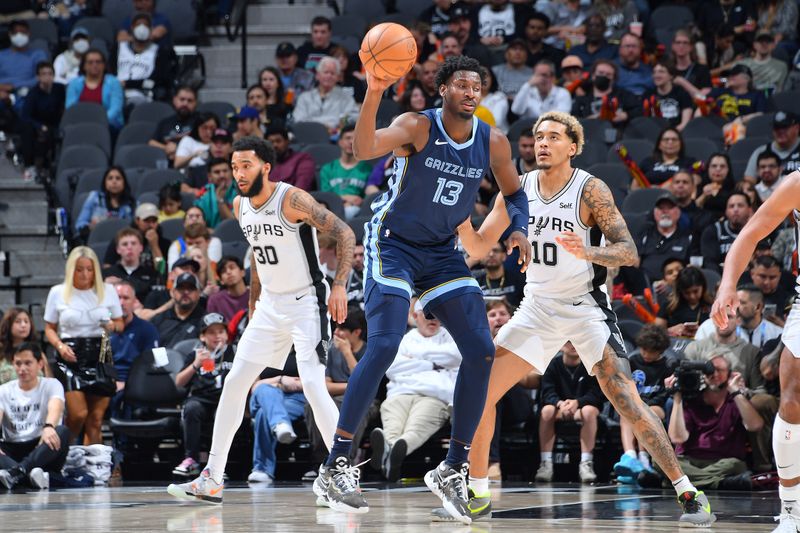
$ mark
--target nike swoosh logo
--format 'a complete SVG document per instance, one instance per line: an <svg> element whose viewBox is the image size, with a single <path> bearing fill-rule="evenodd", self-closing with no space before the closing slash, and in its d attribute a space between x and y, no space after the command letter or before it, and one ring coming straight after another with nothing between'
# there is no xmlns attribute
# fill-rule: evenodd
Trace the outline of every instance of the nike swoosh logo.
<svg viewBox="0 0 800 533"><path fill-rule="evenodd" d="M305 295L305 294L298 297L294 298L297 300L295 301L298 301L304 297Z"/></svg>
<svg viewBox="0 0 800 533"><path fill-rule="evenodd" d="M464 450L467 451L471 450L471 446L464 446Z"/></svg>
<svg viewBox="0 0 800 533"><path fill-rule="evenodd" d="M581 302L574 303L573 301L572 305L575 306L580 306L581 304Z"/></svg>
<svg viewBox="0 0 800 533"><path fill-rule="evenodd" d="M442 141L441 139L436 139L435 141L435 145L445 145L449 143L445 140L446 141Z"/></svg>
<svg viewBox="0 0 800 533"><path fill-rule="evenodd" d="M209 490L209 494L212 496L214 496L223 490L224 486L220 486L220 487L214 490L214 489Z"/></svg>

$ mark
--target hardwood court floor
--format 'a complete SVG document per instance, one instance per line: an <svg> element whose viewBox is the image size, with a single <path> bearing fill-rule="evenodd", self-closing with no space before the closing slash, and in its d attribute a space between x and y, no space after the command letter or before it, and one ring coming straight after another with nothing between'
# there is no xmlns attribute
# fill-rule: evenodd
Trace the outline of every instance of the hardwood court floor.
<svg viewBox="0 0 800 533"><path fill-rule="evenodd" d="M422 486L364 484L371 510L366 515L347 515L316 507L309 484L280 483L273 487L261 488L237 484L225 489L223 506L176 501L166 493L163 486L149 486L0 493L0 532L38 532L83 533L181 531L195 533L248 532L413 533L519 532L532 533L557 531L602 533L609 532L679 532L676 520L679 510L672 493L656 491L635 491L614 486L580 487L576 485L531 486L518 484L494 488L494 517L467 527L456 523L432 523L429 519L430 510L439 501ZM711 531L724 532L771 532L775 526L772 517L778 513L779 504L776 492L747 493L712 493L711 504L719 519Z"/></svg>

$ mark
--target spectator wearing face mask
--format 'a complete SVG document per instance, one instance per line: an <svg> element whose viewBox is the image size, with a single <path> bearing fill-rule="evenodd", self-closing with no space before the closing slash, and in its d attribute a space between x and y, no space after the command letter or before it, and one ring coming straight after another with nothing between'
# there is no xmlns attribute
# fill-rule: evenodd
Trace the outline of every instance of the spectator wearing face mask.
<svg viewBox="0 0 800 533"><path fill-rule="evenodd" d="M173 63L174 53L171 48L160 46L153 41L152 18L148 13L137 13L132 20L132 40L121 42L119 46L117 65L117 76L124 88L127 103L134 105L154 100L165 100L169 96L171 83L173 75L171 67Z"/></svg>
<svg viewBox="0 0 800 533"><path fill-rule="evenodd" d="M81 61L83 56L90 48L89 33L85 28L77 27L70 33L70 46L63 52L57 56L54 62L55 76L54 82L66 85L73 79L79 76L79 70Z"/></svg>
<svg viewBox="0 0 800 533"><path fill-rule="evenodd" d="M36 67L39 62L48 60L44 50L29 48L30 36L30 29L28 23L22 19L11 23L9 29L10 47L0 51L0 92L14 92L21 88L28 88L33 86L37 83L36 76Z"/></svg>

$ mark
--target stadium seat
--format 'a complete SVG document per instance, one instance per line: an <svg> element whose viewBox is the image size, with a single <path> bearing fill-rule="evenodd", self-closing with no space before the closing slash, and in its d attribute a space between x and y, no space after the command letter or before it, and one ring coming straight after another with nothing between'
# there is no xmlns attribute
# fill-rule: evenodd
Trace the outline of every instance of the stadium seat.
<svg viewBox="0 0 800 533"><path fill-rule="evenodd" d="M788 91L784 92L775 93L771 96L770 101L769 109L775 111L781 110L786 111L790 111L796 114L800 115L800 91Z"/></svg>
<svg viewBox="0 0 800 533"><path fill-rule="evenodd" d="M171 0L158 3L158 11L167 17L171 25L171 35L173 43L180 44L193 44L197 42L197 13L198 9L196 0Z"/></svg>
<svg viewBox="0 0 800 533"><path fill-rule="evenodd" d="M372 218L369 216L358 216L348 222L349 227L352 229L355 235L355 239L357 244L363 242L365 230L365 224Z"/></svg>
<svg viewBox="0 0 800 533"><path fill-rule="evenodd" d="M732 175L735 181L741 181L744 177L744 173L748 164L748 159L731 159L731 169Z"/></svg>
<svg viewBox="0 0 800 533"><path fill-rule="evenodd" d="M72 200L71 205L69 208L69 216L71 227L75 229L75 224L80 213L83 205L88 197L92 193L89 191L77 194L75 194Z"/></svg>
<svg viewBox="0 0 800 533"><path fill-rule="evenodd" d="M181 195L182 199L181 204L181 209L185 211L194 205L195 201L197 198L194 193L182 192Z"/></svg>
<svg viewBox="0 0 800 533"><path fill-rule="evenodd" d="M641 329L644 325L641 321L637 320L619 320L617 324L624 338L632 343L635 343L635 339Z"/></svg>
<svg viewBox="0 0 800 533"><path fill-rule="evenodd" d="M338 145L326 144L310 144L305 147L304 151L310 155L314 161L317 168L318 169L327 163L335 160L339 158L341 154L341 151Z"/></svg>
<svg viewBox="0 0 800 533"><path fill-rule="evenodd" d="M130 226L130 221L124 219L112 218L108 218L97 223L91 231L89 235L88 242L89 244L101 242L107 242L114 241L119 230Z"/></svg>
<svg viewBox="0 0 800 533"><path fill-rule="evenodd" d="M641 323L641 320L631 308L620 301L615 301L612 305L612 309L617 316L618 321L628 321L637 322Z"/></svg>
<svg viewBox="0 0 800 533"><path fill-rule="evenodd" d="M664 194L664 190L660 188L649 188L647 189L639 189L631 191L624 200L621 211L625 213L646 212L651 212L658 197Z"/></svg>
<svg viewBox="0 0 800 533"><path fill-rule="evenodd" d="M244 262L245 257L248 252L250 247L249 243L240 241L233 241L229 242L223 242L222 249L223 256L231 255L236 257Z"/></svg>
<svg viewBox="0 0 800 533"><path fill-rule="evenodd" d="M163 186L172 183L182 183L184 175L176 169L160 169L152 170L146 174L140 179L134 192L137 197L145 192L153 192L158 193Z"/></svg>
<svg viewBox="0 0 800 533"><path fill-rule="evenodd" d="M68 147L61 151L58 163L58 171L61 172L66 169L75 168L105 168L108 164L108 157L102 149L96 146L89 145L85 146L79 145Z"/></svg>
<svg viewBox="0 0 800 533"><path fill-rule="evenodd" d="M686 156L697 161L705 163L712 154L723 151L718 143L711 139L707 138L684 138L684 151Z"/></svg>
<svg viewBox="0 0 800 533"><path fill-rule="evenodd" d="M171 219L165 220L159 224L162 236L170 241L174 241L183 234L184 228L184 221L176 218L177 219Z"/></svg>
<svg viewBox="0 0 800 533"><path fill-rule="evenodd" d="M83 28L87 30L91 38L95 38L102 39L110 47L116 43L116 32L110 20L104 17L82 17L75 24L75 28ZM163 7L159 4L159 11ZM107 62L110 58L106 57Z"/></svg>
<svg viewBox="0 0 800 533"><path fill-rule="evenodd" d="M747 137L768 137L766 138L772 137L774 113L763 113L765 114L758 115L749 120L746 126L746 133Z"/></svg>
<svg viewBox="0 0 800 533"><path fill-rule="evenodd" d="M507 134L507 138L513 143L517 142L521 135L522 131L527 130L531 130L535 122L535 120L531 118L522 118L517 120L512 124L510 126Z"/></svg>
<svg viewBox="0 0 800 533"><path fill-rule="evenodd" d="M366 20L361 16L357 14L351 14L347 15L342 15L331 18L332 30L332 34L334 38L338 37L355 36L362 36L366 33L367 25Z"/></svg>
<svg viewBox="0 0 800 533"><path fill-rule="evenodd" d="M68 126L64 128L62 145L62 149L72 146L78 145L83 146L89 145L99 147L105 154L109 160L111 156L111 137L108 128L103 128L91 123L80 123Z"/></svg>
<svg viewBox="0 0 800 533"><path fill-rule="evenodd" d="M209 112L215 114L220 121L222 127L227 127L231 118L235 115L237 111L235 106L234 106L228 102L216 101L211 101L198 104L197 108L197 112Z"/></svg>
<svg viewBox="0 0 800 533"><path fill-rule="evenodd" d="M587 142L611 144L615 142L618 134L617 131L609 121L598 119L581 119L580 122L584 129L584 137Z"/></svg>
<svg viewBox="0 0 800 533"><path fill-rule="evenodd" d="M644 139L623 139L623 140L609 148L607 152L606 162L613 163L621 163L622 160L617 152L617 145L620 144L624 146L635 162L640 163L647 157L653 155L654 144L648 140Z"/></svg>
<svg viewBox="0 0 800 533"><path fill-rule="evenodd" d="M650 27L655 37L661 37L658 42L661 44L669 45L673 34L676 30L691 27L694 23L694 16L692 11L687 7L680 5L661 5L652 11L649 21ZM661 34L658 30L662 30Z"/></svg>
<svg viewBox="0 0 800 533"><path fill-rule="evenodd" d="M767 137L755 137L747 136L730 146L728 154L731 160L741 160L748 161L755 149L763 146L771 142L771 138Z"/></svg>
<svg viewBox="0 0 800 533"><path fill-rule="evenodd" d="M402 111L399 104L391 99L385 98L381 100L376 117L376 126L379 128L389 126L395 117L401 114Z"/></svg>
<svg viewBox="0 0 800 533"><path fill-rule="evenodd" d="M74 193L75 194L100 190L102 186L103 178L106 172L106 169L92 169L80 173Z"/></svg>
<svg viewBox="0 0 800 533"><path fill-rule="evenodd" d="M108 120L106 110L100 104L83 102L79 102L65 109L64 113L61 118L60 127L62 131L67 127L74 124L85 123L93 123L99 126L102 125L108 128Z"/></svg>
<svg viewBox="0 0 800 533"><path fill-rule="evenodd" d="M227 219L221 221L214 229L214 236L219 238L223 243L230 242L247 242L237 219Z"/></svg>
<svg viewBox="0 0 800 533"><path fill-rule="evenodd" d="M715 119L708 117L695 117L689 121L682 132L682 136L684 140L690 138L704 138L711 139L719 143L724 141L722 128Z"/></svg>
<svg viewBox="0 0 800 533"><path fill-rule="evenodd" d="M87 168L81 167L67 168L57 173L54 185L55 192L60 206L70 209L73 191L71 191L71 187L76 187L84 173L95 172L99 172L101 176L105 172L107 167L105 165L101 168Z"/></svg>
<svg viewBox="0 0 800 533"><path fill-rule="evenodd" d="M137 105L132 110L128 120L128 124L143 122L150 122L156 124L162 120L175 114L175 111L172 106L166 103L158 101L153 101ZM152 127L155 131L155 126Z"/></svg>
<svg viewBox="0 0 800 533"><path fill-rule="evenodd" d="M607 145L599 141L593 141L584 143L582 152L572 160L572 166L585 169L595 164L605 162L607 155Z"/></svg>
<svg viewBox="0 0 800 533"><path fill-rule="evenodd" d="M304 145L322 143L330 143L330 135L326 127L320 123L314 122L295 122L289 127L294 136L294 142L300 143Z"/></svg>
<svg viewBox="0 0 800 533"><path fill-rule="evenodd" d="M627 169L624 165L617 163L596 163L587 169L588 172L601 180L608 185L614 197L616 206L620 208L630 189L631 177Z"/></svg>
<svg viewBox="0 0 800 533"><path fill-rule="evenodd" d="M30 29L30 39L35 40L40 39L46 42L51 52L59 45L58 29L55 23L50 18L31 18L26 20Z"/></svg>
<svg viewBox="0 0 800 533"><path fill-rule="evenodd" d="M161 168L166 169L168 166L168 161L165 152L159 148L146 145L126 145L117 150L114 156L114 164L124 168L131 167Z"/></svg>
<svg viewBox="0 0 800 533"><path fill-rule="evenodd" d="M341 198L336 193L319 191L313 191L309 193L316 201L326 206L326 208L339 218L343 220L345 219L344 214L344 204Z"/></svg>
<svg viewBox="0 0 800 533"><path fill-rule="evenodd" d="M151 191L146 191L136 196L136 202L137 206L146 203L150 203L158 206L159 200L159 196L157 192Z"/></svg>
<svg viewBox="0 0 800 533"><path fill-rule="evenodd" d="M652 213L648 211L643 212L623 212L622 214L631 235L635 236L639 234L643 231L649 220L652 220Z"/></svg>
<svg viewBox="0 0 800 533"><path fill-rule="evenodd" d="M200 344L199 339L186 339L175 344L172 349L180 353L185 357L188 357Z"/></svg>
<svg viewBox="0 0 800 533"><path fill-rule="evenodd" d="M373 213L371 206L375 199L383 194L382 192L377 192L368 195L364 197L361 207L357 216L359 217L366 216L371 217Z"/></svg>
<svg viewBox="0 0 800 533"><path fill-rule="evenodd" d="M131 0L103 0L102 5L102 14L104 18L108 19L115 31L120 30L125 19L133 14L134 12L133 6Z"/></svg>
<svg viewBox="0 0 800 533"><path fill-rule="evenodd" d="M716 294L716 290L718 285L721 281L721 275L716 271L711 269L705 268L701 268L702 271L705 278L707 287L712 296Z"/></svg>
<svg viewBox="0 0 800 533"><path fill-rule="evenodd" d="M343 14L348 15L358 15L363 17L367 20L375 20L386 14L386 9L384 3L380 0L345 0L344 5Z"/></svg>
<svg viewBox="0 0 800 533"><path fill-rule="evenodd" d="M155 123L151 122L136 122L125 125L116 139L115 150L117 150L123 146L132 145L138 145L147 144L152 137L155 131Z"/></svg>
<svg viewBox="0 0 800 533"><path fill-rule="evenodd" d="M623 140L628 139L645 139L655 144L659 135L669 124L665 119L657 117L634 117L625 128L622 137Z"/></svg>

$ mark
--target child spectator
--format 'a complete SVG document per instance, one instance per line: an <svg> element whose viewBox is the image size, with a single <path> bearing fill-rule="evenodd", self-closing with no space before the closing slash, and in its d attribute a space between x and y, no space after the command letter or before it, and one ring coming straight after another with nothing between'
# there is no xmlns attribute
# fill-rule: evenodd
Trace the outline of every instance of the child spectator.
<svg viewBox="0 0 800 533"><path fill-rule="evenodd" d="M166 220L175 219L183 219L185 216L185 211L181 208L182 202L181 192L179 183L172 183L163 186L159 191L159 209L158 222L161 223Z"/></svg>

